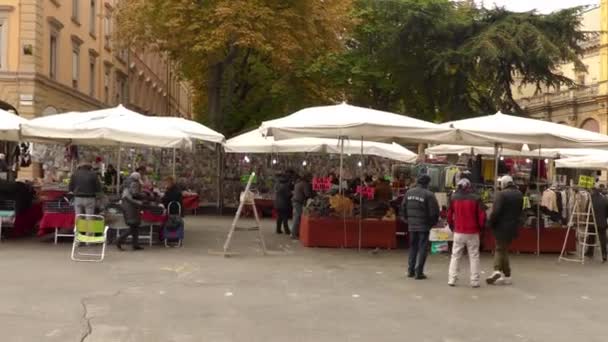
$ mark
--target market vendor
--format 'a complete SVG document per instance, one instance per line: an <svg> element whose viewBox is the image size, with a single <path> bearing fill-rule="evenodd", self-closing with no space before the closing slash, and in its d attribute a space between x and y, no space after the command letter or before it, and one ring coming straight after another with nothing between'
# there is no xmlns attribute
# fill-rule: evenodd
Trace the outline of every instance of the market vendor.
<svg viewBox="0 0 608 342"><path fill-rule="evenodd" d="M383 178L381 178L376 181L374 188L375 189L374 194L374 199L381 202L390 202L393 198L393 192L391 187L389 181Z"/></svg>
<svg viewBox="0 0 608 342"><path fill-rule="evenodd" d="M294 193L292 201L293 203L294 215L293 220L294 218L293 228L291 234L292 239L299 239L299 231L300 223L304 208L308 200L314 196L311 183L312 175L308 173L300 177L294 188Z"/></svg>
<svg viewBox="0 0 608 342"><path fill-rule="evenodd" d="M169 215L179 215L181 209L183 205L182 191L180 187L176 183L174 178L170 176L165 179L166 188L163 196L161 202L167 210ZM172 203L179 203L179 208L174 205L168 206Z"/></svg>

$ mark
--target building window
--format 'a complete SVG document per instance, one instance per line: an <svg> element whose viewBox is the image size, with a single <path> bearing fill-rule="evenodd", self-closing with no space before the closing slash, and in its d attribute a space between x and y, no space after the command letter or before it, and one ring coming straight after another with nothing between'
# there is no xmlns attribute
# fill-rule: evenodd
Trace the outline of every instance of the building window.
<svg viewBox="0 0 608 342"><path fill-rule="evenodd" d="M72 54L72 85L74 88L78 88L79 83L80 69L80 48L76 43L73 47Z"/></svg>
<svg viewBox="0 0 608 342"><path fill-rule="evenodd" d="M584 73L582 73L577 75L577 84L580 85L585 85L586 78Z"/></svg>
<svg viewBox="0 0 608 342"><path fill-rule="evenodd" d="M110 92L111 72L111 67L107 65L105 66L104 75L104 102L109 105L110 96Z"/></svg>
<svg viewBox="0 0 608 342"><path fill-rule="evenodd" d="M77 23L79 23L79 17L80 19L79 12L79 2L82 0L72 0L72 20Z"/></svg>
<svg viewBox="0 0 608 342"><path fill-rule="evenodd" d="M8 41L7 32L7 20L0 19L0 70L6 70L7 68L7 39Z"/></svg>
<svg viewBox="0 0 608 342"><path fill-rule="evenodd" d="M107 13L105 17L104 18L104 47L107 49L111 49L112 28L112 22L111 13Z"/></svg>
<svg viewBox="0 0 608 342"><path fill-rule="evenodd" d="M96 83L96 57L92 56L90 56L89 65L89 94L91 97L95 97Z"/></svg>
<svg viewBox="0 0 608 342"><path fill-rule="evenodd" d="M126 77L118 73L116 75L116 95L115 99L117 105L120 104L126 104L127 90L127 86Z"/></svg>
<svg viewBox="0 0 608 342"><path fill-rule="evenodd" d="M96 34L96 22L97 12L96 14L97 8L97 4L96 0L90 0L90 16L89 21L90 29L89 31L91 35L95 36Z"/></svg>
<svg viewBox="0 0 608 342"><path fill-rule="evenodd" d="M600 132L600 126L598 121L594 119L586 119L581 126L582 129L593 132L598 133Z"/></svg>
<svg viewBox="0 0 608 342"><path fill-rule="evenodd" d="M49 60L50 74L49 74L51 79L56 79L57 75L57 61L58 43L58 39L57 35L53 33L50 37L50 51Z"/></svg>

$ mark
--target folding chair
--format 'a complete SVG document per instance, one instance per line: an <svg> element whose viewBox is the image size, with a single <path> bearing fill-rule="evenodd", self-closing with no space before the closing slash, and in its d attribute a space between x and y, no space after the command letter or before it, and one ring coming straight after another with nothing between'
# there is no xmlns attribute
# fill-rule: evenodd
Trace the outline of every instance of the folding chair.
<svg viewBox="0 0 608 342"><path fill-rule="evenodd" d="M14 225L15 215L15 201L0 201L0 242L2 239L2 231L3 227L11 227Z"/></svg>
<svg viewBox="0 0 608 342"><path fill-rule="evenodd" d="M73 249L72 247L71 259L75 261L94 262L100 262L104 260L108 228L105 224L104 217L97 215L77 215L75 223ZM81 243L88 245L102 245L101 249L101 253L82 253L78 251Z"/></svg>
<svg viewBox="0 0 608 342"><path fill-rule="evenodd" d="M169 243L169 240L175 241L177 242L176 247L183 247L184 231L184 222L181 216L182 212L182 205L178 202L169 202L167 209L168 217L167 221L164 225L163 230L163 236L165 247L170 247L176 246ZM171 207L178 207L178 214L171 214Z"/></svg>

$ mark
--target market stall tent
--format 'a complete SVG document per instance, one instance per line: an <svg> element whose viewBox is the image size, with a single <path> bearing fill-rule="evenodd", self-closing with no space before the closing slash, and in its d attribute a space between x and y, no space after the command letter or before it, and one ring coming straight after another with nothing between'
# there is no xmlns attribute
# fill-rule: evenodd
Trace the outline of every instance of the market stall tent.
<svg viewBox="0 0 608 342"><path fill-rule="evenodd" d="M603 170L608 169L608 154L603 155L599 155L585 156L574 157L561 159L555 161L556 168L570 168L575 169L598 170Z"/></svg>
<svg viewBox="0 0 608 342"><path fill-rule="evenodd" d="M123 145L128 146L142 146L166 148L182 148L191 146L191 140L187 134L171 127L159 120L139 114L120 105L116 107L88 112L73 112L37 118L21 125L23 140L54 140L78 145L111 146Z"/></svg>
<svg viewBox="0 0 608 342"><path fill-rule="evenodd" d="M314 137L319 138L339 138L362 139L369 141L377 141L386 142L399 141L441 143L451 142L456 138L455 130L432 123L396 114L365 108L353 106L344 103L339 105L312 107L304 109L282 118L270 121L263 122L259 131L265 136L272 136L277 140Z"/></svg>
<svg viewBox="0 0 608 342"><path fill-rule="evenodd" d="M460 145L437 145L426 149L425 152L428 155L447 155L456 154L460 155L462 154L469 155L472 151L474 155L492 156L496 153L494 147L484 147ZM559 153L555 150L529 150L526 145L520 150L504 148L499 148L499 153L501 156L518 157L528 157L533 158L537 157L550 158L555 158L559 156Z"/></svg>
<svg viewBox="0 0 608 342"><path fill-rule="evenodd" d="M150 117L153 119L161 122L166 127L183 132L191 139L195 140L220 144L225 141L224 135L209 128L197 122L177 117Z"/></svg>
<svg viewBox="0 0 608 342"><path fill-rule="evenodd" d="M0 109L0 141L20 141L20 126L28 122L28 120L22 118L17 115L7 111Z"/></svg>
<svg viewBox="0 0 608 342"><path fill-rule="evenodd" d="M257 130L253 130L228 140L225 145L226 152L231 153L324 153L339 154L341 150L340 140L336 139L310 138L300 138L275 141L273 137L265 137ZM377 156L399 161L406 163L414 163L419 156L398 144L394 143L393 144L363 141L363 154ZM361 154L361 140L347 140L344 145L344 153L349 154Z"/></svg>
<svg viewBox="0 0 608 342"><path fill-rule="evenodd" d="M539 147L564 148L608 148L608 136L560 124L528 118L507 115L499 112L497 114L455 121L442 124L444 128L453 128L458 130L461 141L466 141L466 145L483 146L490 144L501 144L506 147L521 149L524 144L528 144L533 150Z"/></svg>

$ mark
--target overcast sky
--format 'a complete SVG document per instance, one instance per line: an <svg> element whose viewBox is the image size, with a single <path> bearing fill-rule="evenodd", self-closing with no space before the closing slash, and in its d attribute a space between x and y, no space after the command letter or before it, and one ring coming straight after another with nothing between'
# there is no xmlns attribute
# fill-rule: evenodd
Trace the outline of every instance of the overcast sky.
<svg viewBox="0 0 608 342"><path fill-rule="evenodd" d="M565 8L582 5L598 5L600 0L475 0L479 3L483 3L487 7L491 7L495 4L500 6L504 6L508 9L514 11L528 11L534 9L538 10L539 12L546 13Z"/></svg>

